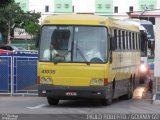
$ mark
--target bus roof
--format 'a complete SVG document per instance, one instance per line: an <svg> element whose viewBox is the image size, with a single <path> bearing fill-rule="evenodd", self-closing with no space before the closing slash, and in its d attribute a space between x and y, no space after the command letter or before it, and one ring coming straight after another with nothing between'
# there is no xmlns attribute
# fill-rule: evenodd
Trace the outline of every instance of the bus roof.
<svg viewBox="0 0 160 120"><path fill-rule="evenodd" d="M47 16L44 21L44 24L48 23L49 24L73 24L80 25L78 24L85 25L96 25L107 24L107 22L106 17L93 15L83 14L71 14L69 15L59 15Z"/></svg>
<svg viewBox="0 0 160 120"><path fill-rule="evenodd" d="M140 23L143 24L153 25L151 21L144 20L140 20Z"/></svg>
<svg viewBox="0 0 160 120"><path fill-rule="evenodd" d="M145 22L139 19L124 19L122 20L130 24L138 26L140 30L146 31L146 30L142 25L141 23L144 22L143 23ZM141 22L141 21L142 21L143 22Z"/></svg>
<svg viewBox="0 0 160 120"><path fill-rule="evenodd" d="M136 31L138 32L139 30L137 26L135 25L131 25L123 21L107 17L103 16L94 15L90 14L69 14L65 15L57 15L47 16L44 20L42 24L42 25L47 24L51 24L66 25L66 24L69 25L87 25L104 26L108 26L118 28L125 29L129 30Z"/></svg>
<svg viewBox="0 0 160 120"><path fill-rule="evenodd" d="M139 26L136 24L131 24L125 21L121 20L117 20L113 19L112 21L111 19L111 26L117 28L127 30L139 32Z"/></svg>
<svg viewBox="0 0 160 120"><path fill-rule="evenodd" d="M125 21L131 24L135 24L135 25L139 26L139 29L147 33L148 40L150 40L154 41L155 37L154 34L154 30L153 25L151 21L144 20L132 18L128 18L130 19L126 19L122 20Z"/></svg>

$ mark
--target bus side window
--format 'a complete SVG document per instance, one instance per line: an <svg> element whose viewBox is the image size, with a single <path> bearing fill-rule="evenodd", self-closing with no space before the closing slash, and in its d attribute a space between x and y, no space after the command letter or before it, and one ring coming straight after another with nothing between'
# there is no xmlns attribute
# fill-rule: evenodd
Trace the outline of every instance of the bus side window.
<svg viewBox="0 0 160 120"><path fill-rule="evenodd" d="M135 33L135 49L138 50L137 39L137 33Z"/></svg>
<svg viewBox="0 0 160 120"><path fill-rule="evenodd" d="M126 49L130 48L128 46L128 31L126 31Z"/></svg>
<svg viewBox="0 0 160 120"><path fill-rule="evenodd" d="M118 49L121 49L121 32L122 31L118 30Z"/></svg>
<svg viewBox="0 0 160 120"><path fill-rule="evenodd" d="M138 33L136 34L137 42L137 50L139 50L139 42Z"/></svg>
<svg viewBox="0 0 160 120"><path fill-rule="evenodd" d="M125 31L122 31L122 49L125 49Z"/></svg>
<svg viewBox="0 0 160 120"><path fill-rule="evenodd" d="M139 34L137 32L137 50L139 50Z"/></svg>
<svg viewBox="0 0 160 120"><path fill-rule="evenodd" d="M129 32L129 47L131 51L132 47L132 43L131 45L132 39L131 41L132 36L131 38L131 32Z"/></svg>
<svg viewBox="0 0 160 120"><path fill-rule="evenodd" d="M141 38L139 33L138 35L138 45L140 51L141 49Z"/></svg>
<svg viewBox="0 0 160 120"><path fill-rule="evenodd" d="M135 40L134 33L132 33L132 48L134 51L135 47Z"/></svg>
<svg viewBox="0 0 160 120"><path fill-rule="evenodd" d="M111 39L112 39L112 50L114 47L114 50L117 49L117 31L118 30L114 29L114 32Z"/></svg>

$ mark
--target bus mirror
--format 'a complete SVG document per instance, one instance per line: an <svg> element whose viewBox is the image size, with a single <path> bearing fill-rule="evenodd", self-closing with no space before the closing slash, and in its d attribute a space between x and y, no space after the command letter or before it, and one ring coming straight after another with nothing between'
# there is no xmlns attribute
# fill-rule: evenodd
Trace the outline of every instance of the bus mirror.
<svg viewBox="0 0 160 120"><path fill-rule="evenodd" d="M148 40L148 48L151 49L151 42L152 41Z"/></svg>
<svg viewBox="0 0 160 120"><path fill-rule="evenodd" d="M39 46L40 33L39 31L36 36L36 42L35 47L38 48Z"/></svg>

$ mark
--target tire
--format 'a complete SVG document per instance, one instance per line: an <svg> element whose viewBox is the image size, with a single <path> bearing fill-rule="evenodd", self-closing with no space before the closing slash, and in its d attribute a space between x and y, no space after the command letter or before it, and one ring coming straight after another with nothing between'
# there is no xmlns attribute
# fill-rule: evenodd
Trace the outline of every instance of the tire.
<svg viewBox="0 0 160 120"><path fill-rule="evenodd" d="M112 84L111 91L111 96L110 94L109 98L105 99L101 99L101 104L105 106L110 105L112 104L113 98L113 93L114 95L113 90L113 86Z"/></svg>
<svg viewBox="0 0 160 120"><path fill-rule="evenodd" d="M51 105L58 105L59 101L59 99L55 99L51 97L47 97L48 104Z"/></svg>
<svg viewBox="0 0 160 120"><path fill-rule="evenodd" d="M128 94L125 96L125 100L126 99L128 100L132 98L133 94L133 82L131 80L128 84Z"/></svg>
<svg viewBox="0 0 160 120"><path fill-rule="evenodd" d="M108 99L103 99L101 100L101 104L104 106L111 105L112 103L112 99L110 98Z"/></svg>
<svg viewBox="0 0 160 120"><path fill-rule="evenodd" d="M132 85L133 85L133 92L136 87L137 85L137 80L135 76L134 74Z"/></svg>

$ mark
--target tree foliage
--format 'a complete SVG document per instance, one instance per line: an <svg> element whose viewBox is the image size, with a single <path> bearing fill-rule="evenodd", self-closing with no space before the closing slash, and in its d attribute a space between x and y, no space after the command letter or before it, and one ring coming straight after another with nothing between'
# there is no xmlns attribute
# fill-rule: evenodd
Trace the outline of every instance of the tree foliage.
<svg viewBox="0 0 160 120"><path fill-rule="evenodd" d="M15 1L11 0L0 0L0 7L4 7L8 5L9 3L13 3Z"/></svg>
<svg viewBox="0 0 160 120"><path fill-rule="evenodd" d="M14 0L7 0L9 1L4 4L0 6L0 30L3 36L3 38L6 40L11 38L8 38L13 31L15 27L26 29L24 30L30 34L30 35L34 35L39 28L39 20L38 20L40 17L40 13L36 13L31 11L25 12L23 11L19 5L19 3L15 3Z"/></svg>

